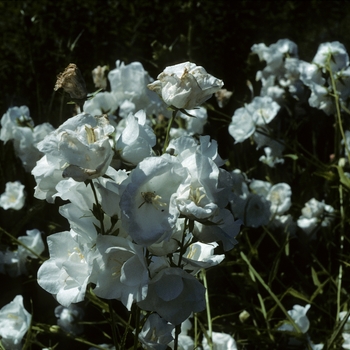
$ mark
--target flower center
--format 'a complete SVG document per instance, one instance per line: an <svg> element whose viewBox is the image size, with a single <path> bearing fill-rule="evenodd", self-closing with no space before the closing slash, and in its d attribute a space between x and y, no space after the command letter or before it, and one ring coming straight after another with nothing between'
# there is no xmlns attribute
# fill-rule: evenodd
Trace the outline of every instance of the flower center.
<svg viewBox="0 0 350 350"><path fill-rule="evenodd" d="M161 207L165 207L167 205L165 202L161 202L162 197L156 194L154 190L154 192L147 191L149 192L141 192L141 196L143 197L144 201L140 204L138 208L141 208L145 203L150 204L151 204L158 210L164 211L164 209L160 209Z"/></svg>
<svg viewBox="0 0 350 350"><path fill-rule="evenodd" d="M190 189L189 198L192 202L193 201L198 207L202 199L206 197L205 193L200 194L202 193L201 192L199 188L194 189L192 186Z"/></svg>

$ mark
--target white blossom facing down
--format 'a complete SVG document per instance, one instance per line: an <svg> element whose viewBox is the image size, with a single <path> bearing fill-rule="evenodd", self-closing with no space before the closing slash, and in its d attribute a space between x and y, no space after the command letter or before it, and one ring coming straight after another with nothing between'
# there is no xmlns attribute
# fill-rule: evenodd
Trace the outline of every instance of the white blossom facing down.
<svg viewBox="0 0 350 350"><path fill-rule="evenodd" d="M79 324L79 321L81 321L84 315L83 309L76 305L72 304L68 307L65 307L61 305L57 306L54 311L55 315L57 318L57 325L63 330L73 335L77 335L82 333L84 328L83 325Z"/></svg>
<svg viewBox="0 0 350 350"><path fill-rule="evenodd" d="M141 308L145 310L157 312L161 317L175 325L179 324L189 317L192 312L198 312L205 309L205 288L197 279L180 268L174 268L171 267L163 269L150 279L148 293L146 299L138 303ZM178 308L180 304L182 308Z"/></svg>
<svg viewBox="0 0 350 350"><path fill-rule="evenodd" d="M163 319L156 313L152 313L147 319L139 335L139 339L144 348L149 349L165 350L168 344L173 340L172 331L174 328L174 326Z"/></svg>
<svg viewBox="0 0 350 350"><path fill-rule="evenodd" d="M172 106L178 109L192 109L199 106L207 100L224 85L222 81L207 73L205 69L190 62L185 62L172 66L166 67L164 71L158 75L157 80L147 86L148 88L158 94L168 106Z"/></svg>
<svg viewBox="0 0 350 350"><path fill-rule="evenodd" d="M308 311L312 305L308 304L304 307L299 305L294 305L292 310L289 310L288 313L294 321L299 328L302 333L306 333L308 331L310 324L308 317L306 315L307 311ZM278 330L281 331L297 332L298 331L292 324L288 323L285 323L279 327Z"/></svg>
<svg viewBox="0 0 350 350"><path fill-rule="evenodd" d="M153 152L152 148L156 143L156 137L151 127L147 123L146 114L143 110L139 110L135 115L131 114L125 119L125 127L119 136L116 142L116 149L124 161L131 164L136 165L147 157L152 156Z"/></svg>

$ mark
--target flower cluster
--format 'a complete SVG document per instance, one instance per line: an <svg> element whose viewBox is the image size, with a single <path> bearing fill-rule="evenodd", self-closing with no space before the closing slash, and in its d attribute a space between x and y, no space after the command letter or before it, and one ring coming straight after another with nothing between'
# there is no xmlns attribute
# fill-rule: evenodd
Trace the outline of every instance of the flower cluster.
<svg viewBox="0 0 350 350"><path fill-rule="evenodd" d="M151 312L144 327L154 329L165 348L172 339L171 330L184 321L194 312L202 311L205 307L205 288L196 276L200 270L217 265L224 259L224 254L215 254L214 248L220 246L225 252L233 248L241 225L227 208L231 195L232 174L220 167L225 163L218 154L218 143L207 136L200 136L198 141L190 135L201 132L206 113L204 109L198 109L198 122L195 126L196 117L188 117L184 109L197 107L220 89L223 83L205 72L203 68L190 63L167 68L149 88L159 91L164 102L183 111L182 118L188 118L187 132L163 145L164 154L156 155L152 148L156 143L156 137L150 125L149 113L160 113L157 109L163 102L146 87L150 80L140 64L136 63L127 66L117 63L117 68L109 73L112 91L103 93L103 102L120 101L107 108L109 112L123 106L133 106L130 111L140 108L136 113L130 113L113 126L106 114L102 115L96 108L99 94L84 105L84 112L69 119L45 137L37 146L43 156L32 171L37 183L35 196L53 203L57 197L69 202L60 207L60 214L68 220L71 230L51 234L47 239L50 257L38 270L38 284L54 296L63 307L68 308L84 299L89 284L95 295L102 298L120 300L129 311L135 303L143 310ZM61 308L57 313L64 324L63 314L71 312ZM170 331L162 336L163 326ZM125 83L136 84L127 89ZM182 68L181 76L175 75Z"/></svg>

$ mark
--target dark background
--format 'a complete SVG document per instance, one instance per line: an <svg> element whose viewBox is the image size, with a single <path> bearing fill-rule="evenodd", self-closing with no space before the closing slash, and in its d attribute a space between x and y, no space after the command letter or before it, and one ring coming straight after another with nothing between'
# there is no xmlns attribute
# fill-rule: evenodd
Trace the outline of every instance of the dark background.
<svg viewBox="0 0 350 350"><path fill-rule="evenodd" d="M59 91L52 100L56 76L71 62L76 63L82 72L90 92L95 91L91 77L91 70L98 65L109 65L112 70L117 59L125 62L140 61L154 79L166 66L188 60L205 67L208 72L224 80L226 88L235 92L229 111L231 112L242 103L247 93L245 81L254 79L256 67L251 72L248 58L252 44L263 42L269 45L280 39L287 38L296 42L302 59L311 60L321 42L338 40L349 48L350 35L349 2L335 1L286 1L174 0L170 1L154 0L128 0L112 1L86 0L81 2L69 0L39 0L35 1L0 1L0 77L1 87L0 112L4 113L8 107L26 104L30 109L32 118L38 123L50 121L55 127L59 108Z"/></svg>

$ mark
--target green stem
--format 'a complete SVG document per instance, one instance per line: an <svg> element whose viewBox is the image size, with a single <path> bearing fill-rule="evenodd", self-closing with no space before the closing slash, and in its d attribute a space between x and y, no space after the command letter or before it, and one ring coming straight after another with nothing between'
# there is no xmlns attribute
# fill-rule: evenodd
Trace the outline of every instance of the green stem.
<svg viewBox="0 0 350 350"><path fill-rule="evenodd" d="M350 153L348 148L344 131L342 123L340 107L339 94L337 93L334 76L333 75L330 64L331 56L330 56L327 63L327 69L329 73L333 92L332 96L334 97L336 109L336 126L338 126L342 138L344 142L345 147L349 163L350 163ZM336 128L335 133L336 131L335 140L335 149L334 151L336 159L339 159L340 155L340 149L339 151L340 142L338 134L338 128Z"/></svg>
<svg viewBox="0 0 350 350"><path fill-rule="evenodd" d="M270 288L264 281L261 277L260 275L253 267L246 256L242 251L240 254L243 260L245 261L249 268L249 270L255 278L259 279L258 280L270 295L285 315L296 331L298 333L302 334L302 333L299 327L288 313L280 301Z"/></svg>
<svg viewBox="0 0 350 350"><path fill-rule="evenodd" d="M113 343L116 349L117 350L119 349L117 337L116 330L116 324L115 319L114 312L112 304L112 300L108 300L109 310L110 315L111 319L111 323L112 335Z"/></svg>
<svg viewBox="0 0 350 350"><path fill-rule="evenodd" d="M208 286L206 276L206 272L204 268L202 268L201 271L201 278L202 278L205 289L206 310L207 315L208 333L209 336L208 343L210 350L213 350L212 333L212 321L210 307L209 299Z"/></svg>
<svg viewBox="0 0 350 350"><path fill-rule="evenodd" d="M43 262L47 259L45 259L38 254L34 251L19 240L9 233L2 228L0 226L0 232L3 233L9 237L18 245L20 245L22 246L32 254L38 258L41 262Z"/></svg>
<svg viewBox="0 0 350 350"><path fill-rule="evenodd" d="M101 207L98 201L97 195L95 187L93 183L93 180L88 180L89 183L93 192L94 197L97 208L98 206L99 211L97 219L98 219L100 223L101 233L103 236L105 233L103 218L103 215Z"/></svg>
<svg viewBox="0 0 350 350"><path fill-rule="evenodd" d="M135 319L135 329L134 344L133 349L136 350L137 350L138 344L138 337L140 329L140 309L136 304Z"/></svg>
<svg viewBox="0 0 350 350"><path fill-rule="evenodd" d="M176 109L177 110L173 110L171 119L169 120L166 133L166 136L163 149L163 153L165 153L167 148L169 144L170 132L171 127L174 121L178 110Z"/></svg>

